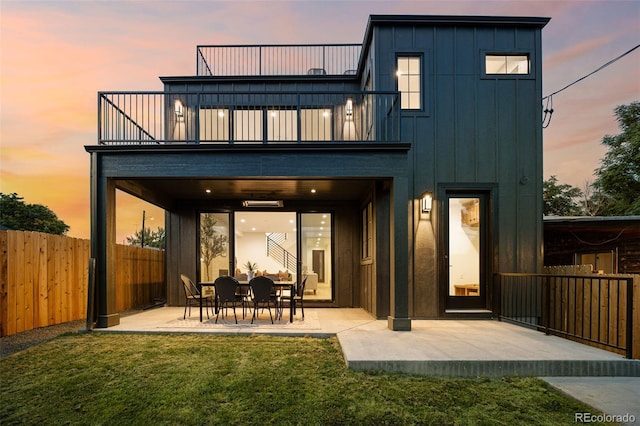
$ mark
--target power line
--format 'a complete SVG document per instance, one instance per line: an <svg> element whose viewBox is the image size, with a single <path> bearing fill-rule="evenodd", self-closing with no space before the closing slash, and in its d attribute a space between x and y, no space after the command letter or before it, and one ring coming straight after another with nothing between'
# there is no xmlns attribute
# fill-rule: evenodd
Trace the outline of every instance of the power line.
<svg viewBox="0 0 640 426"><path fill-rule="evenodd" d="M640 48L640 43L634 47L626 52L611 60L590 73L569 84L562 88L542 98L543 101L547 98L559 93L581 81L594 74L605 68L610 65L639 48Z"/></svg>
<svg viewBox="0 0 640 426"><path fill-rule="evenodd" d="M634 47L615 58L609 61L590 73L580 78L558 90L542 98L542 102L546 100L542 125L543 128L547 128L550 124L552 115L554 111L553 106L553 96L561 92L583 80L607 67L612 64L629 54L640 47L640 43Z"/></svg>

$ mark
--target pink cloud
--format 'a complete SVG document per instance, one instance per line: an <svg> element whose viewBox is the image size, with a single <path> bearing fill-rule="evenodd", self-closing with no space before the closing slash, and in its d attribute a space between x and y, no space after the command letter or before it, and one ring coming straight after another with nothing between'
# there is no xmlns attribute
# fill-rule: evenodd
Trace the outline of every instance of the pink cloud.
<svg viewBox="0 0 640 426"><path fill-rule="evenodd" d="M572 62L579 58L581 58L590 53L594 50L599 48L608 44L614 39L611 35L598 38L585 40L577 44L569 46L569 47L563 50L554 52L545 57L544 62L545 69L549 70L555 67Z"/></svg>

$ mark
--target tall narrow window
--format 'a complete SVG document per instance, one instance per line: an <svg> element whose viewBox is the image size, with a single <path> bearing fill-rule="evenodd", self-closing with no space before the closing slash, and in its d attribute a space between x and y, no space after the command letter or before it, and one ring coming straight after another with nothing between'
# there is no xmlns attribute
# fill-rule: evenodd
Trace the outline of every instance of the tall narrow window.
<svg viewBox="0 0 640 426"><path fill-rule="evenodd" d="M361 245L361 260L371 259L373 250L373 219L372 204L370 201L362 211L362 225L361 238L362 236Z"/></svg>
<svg viewBox="0 0 640 426"><path fill-rule="evenodd" d="M527 55L495 55L487 54L485 58L485 70L486 74L519 74L524 75L529 74L529 59Z"/></svg>
<svg viewBox="0 0 640 426"><path fill-rule="evenodd" d="M420 57L397 57L397 85L398 89L401 93L401 109L421 109L421 80Z"/></svg>

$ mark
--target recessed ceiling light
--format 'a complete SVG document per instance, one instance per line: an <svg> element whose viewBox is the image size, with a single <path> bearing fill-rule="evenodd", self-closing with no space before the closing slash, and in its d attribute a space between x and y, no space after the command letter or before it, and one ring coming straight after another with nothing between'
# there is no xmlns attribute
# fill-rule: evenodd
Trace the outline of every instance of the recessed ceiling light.
<svg viewBox="0 0 640 426"><path fill-rule="evenodd" d="M245 223L247 221L245 219L241 219L240 221L241 223Z"/></svg>
<svg viewBox="0 0 640 426"><path fill-rule="evenodd" d="M322 217L322 218L326 218L327 216L325 213Z"/></svg>
<svg viewBox="0 0 640 426"><path fill-rule="evenodd" d="M316 189L311 189L311 191L310 192L314 194L317 192Z"/></svg>
<svg viewBox="0 0 640 426"><path fill-rule="evenodd" d="M324 225L325 223L325 221L321 221L321 224Z"/></svg>
<svg viewBox="0 0 640 426"><path fill-rule="evenodd" d="M254 227L251 228L252 231L256 231L256 228Z"/></svg>
<svg viewBox="0 0 640 426"><path fill-rule="evenodd" d="M213 191L212 190L207 188L206 190L205 188L205 192L208 194L209 194Z"/></svg>

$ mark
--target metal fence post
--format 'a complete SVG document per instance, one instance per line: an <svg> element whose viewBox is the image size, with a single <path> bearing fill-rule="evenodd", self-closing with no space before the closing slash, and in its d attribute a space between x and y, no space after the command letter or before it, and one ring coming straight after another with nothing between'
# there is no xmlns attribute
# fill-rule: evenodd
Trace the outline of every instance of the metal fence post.
<svg viewBox="0 0 640 426"><path fill-rule="evenodd" d="M626 333L626 357L629 359L633 359L633 307L634 297L633 278L627 278L627 299L626 314L627 318L626 325L627 326Z"/></svg>
<svg viewBox="0 0 640 426"><path fill-rule="evenodd" d="M551 303L550 279L550 276L546 275L548 276L543 277L543 297L544 303L543 310L544 308L543 321L543 325L545 329L545 334L550 335L549 330Z"/></svg>

